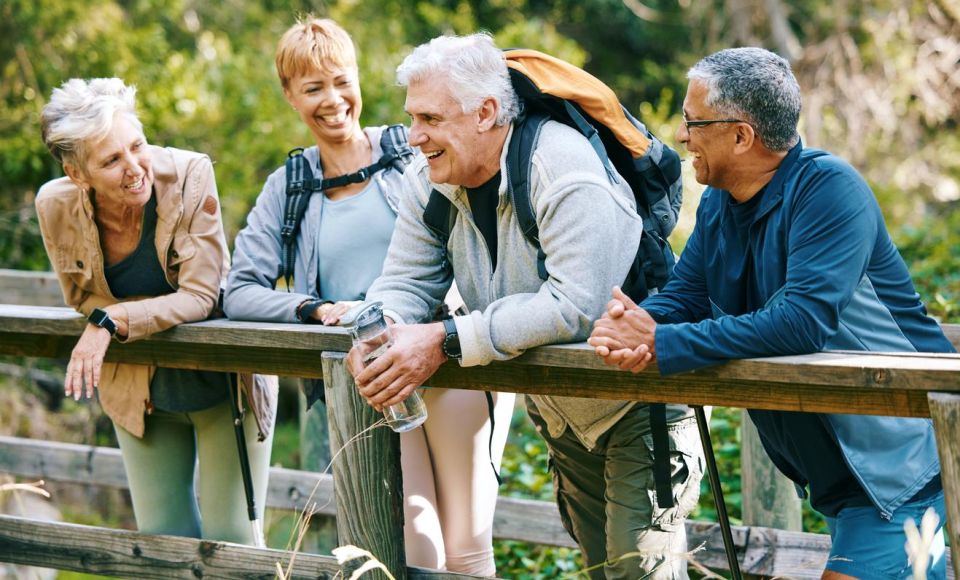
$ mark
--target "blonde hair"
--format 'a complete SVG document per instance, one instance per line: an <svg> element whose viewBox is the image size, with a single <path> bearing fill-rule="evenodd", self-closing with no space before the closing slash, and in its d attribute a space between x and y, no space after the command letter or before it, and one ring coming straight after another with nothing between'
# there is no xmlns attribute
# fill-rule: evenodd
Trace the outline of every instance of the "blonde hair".
<svg viewBox="0 0 960 580"><path fill-rule="evenodd" d="M112 131L117 115L126 115L141 132L143 127L136 113L135 103L136 87L125 85L120 78L97 78L88 80L80 79L70 79L53 91L50 99L41 114L42 139L53 157L62 164L70 164L83 171L86 163L89 146L105 138Z"/></svg>
<svg viewBox="0 0 960 580"><path fill-rule="evenodd" d="M350 35L332 19L322 19L309 16L289 28L280 39L275 56L276 69L282 85L286 89L291 79L304 74L313 69L323 69L332 64L339 67L357 67L356 52Z"/></svg>

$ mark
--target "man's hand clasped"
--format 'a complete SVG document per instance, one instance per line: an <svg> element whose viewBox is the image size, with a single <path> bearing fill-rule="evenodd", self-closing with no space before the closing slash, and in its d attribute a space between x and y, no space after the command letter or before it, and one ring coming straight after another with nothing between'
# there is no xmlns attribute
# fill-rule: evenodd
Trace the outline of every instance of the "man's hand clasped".
<svg viewBox="0 0 960 580"><path fill-rule="evenodd" d="M439 348L445 334L442 323L408 325L392 324L393 343L385 352L364 367L362 347L354 346L348 354L347 363L349 370L354 377L358 390L368 403L378 411L403 401L428 380L447 359Z"/></svg>
<svg viewBox="0 0 960 580"><path fill-rule="evenodd" d="M645 309L640 307L618 287L614 287L612 300L608 302L606 310L602 317L594 323L594 329L588 341L605 363L637 374L646 368L656 357L655 338L657 324Z"/></svg>

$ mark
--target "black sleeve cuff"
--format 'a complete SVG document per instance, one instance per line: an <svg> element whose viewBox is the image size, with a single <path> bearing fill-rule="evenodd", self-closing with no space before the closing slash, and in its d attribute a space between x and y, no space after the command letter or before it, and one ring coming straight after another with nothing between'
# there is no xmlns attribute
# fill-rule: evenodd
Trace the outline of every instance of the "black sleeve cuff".
<svg viewBox="0 0 960 580"><path fill-rule="evenodd" d="M320 321L314 319L313 315L322 305L334 303L332 301L326 300L306 300L297 307L296 314L297 319L302 323L320 323Z"/></svg>

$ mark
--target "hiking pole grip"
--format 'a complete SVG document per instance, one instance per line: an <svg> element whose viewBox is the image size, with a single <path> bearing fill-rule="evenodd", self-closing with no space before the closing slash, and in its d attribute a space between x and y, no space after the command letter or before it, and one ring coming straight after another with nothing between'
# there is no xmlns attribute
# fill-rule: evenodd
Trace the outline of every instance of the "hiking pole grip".
<svg viewBox="0 0 960 580"><path fill-rule="evenodd" d="M712 445L708 424L703 406L693 406L706 462L709 481L717 512L722 538L732 580L742 580L742 575L736 553L736 548L733 541L730 524L720 483L716 460Z"/></svg>

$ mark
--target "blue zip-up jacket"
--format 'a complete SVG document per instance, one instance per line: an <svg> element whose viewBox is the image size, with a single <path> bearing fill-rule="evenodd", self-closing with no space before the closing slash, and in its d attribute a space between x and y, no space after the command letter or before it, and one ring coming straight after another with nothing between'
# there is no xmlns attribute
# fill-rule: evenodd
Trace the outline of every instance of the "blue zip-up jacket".
<svg viewBox="0 0 960 580"><path fill-rule="evenodd" d="M899 352L956 352L935 321L927 316L904 262L888 234L880 209L867 183L851 166L833 155L797 144L786 156L767 187L747 234L747 248L742 247L730 207L735 202L727 191L708 187L698 207L696 226L665 290L642 303L657 321L656 344L658 366L662 374L689 371L734 359L811 353L829 349ZM881 514L886 518L940 472L932 424L928 419L825 414L849 467ZM751 312L735 314L748 290L756 292L763 307ZM746 259L754 260L750 281L741 276Z"/></svg>

